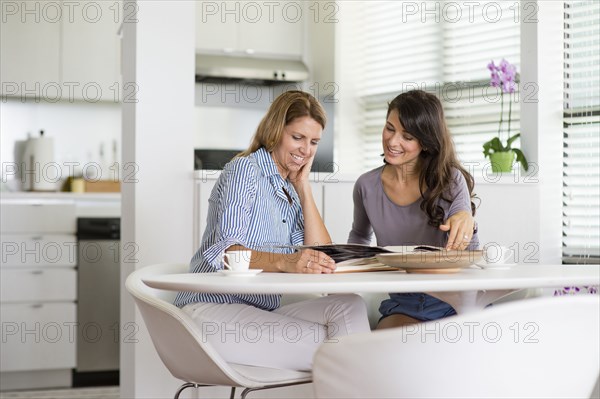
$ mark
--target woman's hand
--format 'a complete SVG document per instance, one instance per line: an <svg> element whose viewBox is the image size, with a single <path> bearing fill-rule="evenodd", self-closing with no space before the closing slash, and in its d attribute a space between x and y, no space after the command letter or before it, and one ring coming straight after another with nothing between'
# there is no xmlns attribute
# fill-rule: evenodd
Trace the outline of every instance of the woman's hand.
<svg viewBox="0 0 600 399"><path fill-rule="evenodd" d="M285 264L282 271L292 273L319 274L326 274L333 273L336 267L335 262L329 256L322 252L310 249L303 249L298 252L284 256Z"/></svg>
<svg viewBox="0 0 600 399"><path fill-rule="evenodd" d="M314 159L315 153L308 159L306 164L301 167L298 171L290 171L289 176L288 174L288 179L298 193L300 194L304 185L309 183L309 176Z"/></svg>
<svg viewBox="0 0 600 399"><path fill-rule="evenodd" d="M464 211L460 211L448 218L445 223L439 226L439 229L443 231L449 231L448 239L446 249L454 249L463 250L467 248L471 241L474 229L474 225L475 221L470 212Z"/></svg>

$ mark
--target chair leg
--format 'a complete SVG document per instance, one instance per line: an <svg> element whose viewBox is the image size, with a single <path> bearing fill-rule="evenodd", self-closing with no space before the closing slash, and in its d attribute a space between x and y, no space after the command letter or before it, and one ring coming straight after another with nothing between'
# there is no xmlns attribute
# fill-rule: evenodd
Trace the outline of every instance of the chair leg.
<svg viewBox="0 0 600 399"><path fill-rule="evenodd" d="M246 399L246 397L249 393L254 391L256 389L248 388L247 388L242 391L240 399Z"/></svg>
<svg viewBox="0 0 600 399"><path fill-rule="evenodd" d="M198 384L190 383L186 383L182 385L181 385L176 392L174 399L179 399L179 397L182 391L188 388L192 387L196 387L200 386Z"/></svg>
<svg viewBox="0 0 600 399"><path fill-rule="evenodd" d="M235 391L236 389L237 388L233 387L231 389L230 399L234 399L235 395Z"/></svg>
<svg viewBox="0 0 600 399"><path fill-rule="evenodd" d="M300 382L288 383L281 384L277 384L256 388L245 388L241 395L241 399L246 399L246 397L250 392L269 389L283 387L298 385L310 383L313 381L304 381Z"/></svg>

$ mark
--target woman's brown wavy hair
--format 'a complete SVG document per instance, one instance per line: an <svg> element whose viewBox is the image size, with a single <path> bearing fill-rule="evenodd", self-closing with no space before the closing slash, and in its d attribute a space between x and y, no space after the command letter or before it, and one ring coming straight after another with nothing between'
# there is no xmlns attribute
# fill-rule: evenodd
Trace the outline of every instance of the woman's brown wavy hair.
<svg viewBox="0 0 600 399"><path fill-rule="evenodd" d="M456 155L453 142L446 124L442 105L439 99L434 95L421 90L412 90L399 95L390 102L388 106L387 117L393 109L398 112L400 122L405 131L418 140L422 148L420 155L420 162L421 168L419 178L420 189L422 198L421 208L428 216L430 225L437 227L444 222L444 210L437 204L441 200L452 203L452 198L447 198L453 183L453 172L456 168L465 178L471 199L475 197L473 192L474 186L474 179L461 165ZM471 211L475 216L475 204L471 200ZM426 187L425 193L422 188Z"/></svg>

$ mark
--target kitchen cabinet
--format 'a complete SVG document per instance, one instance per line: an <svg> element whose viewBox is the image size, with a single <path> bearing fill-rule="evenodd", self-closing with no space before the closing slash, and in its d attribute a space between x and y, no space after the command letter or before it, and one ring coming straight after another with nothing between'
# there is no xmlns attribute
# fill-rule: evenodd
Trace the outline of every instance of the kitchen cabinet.
<svg viewBox="0 0 600 399"><path fill-rule="evenodd" d="M7 1L2 1L3 19L0 24L0 76L2 93L15 91L19 93L23 92L40 93L44 88L60 82L60 35L61 23L50 19L28 14L22 19L20 14L12 15L8 14L10 6L19 7L26 4L13 2L9 5Z"/></svg>
<svg viewBox="0 0 600 399"><path fill-rule="evenodd" d="M195 199L194 204L195 208L194 213L195 217L194 230L194 249L197 250L200 246L203 234L206 227L206 223L208 214L209 198L212 191L216 183L216 179L204 179L196 181L195 188Z"/></svg>
<svg viewBox="0 0 600 399"><path fill-rule="evenodd" d="M71 202L52 202L49 209L50 202L33 200L29 202L16 200L9 202L3 202L0 211L0 228L2 232L9 232L13 234L37 232L44 233L65 232L69 233L76 230L76 221L73 214L73 207Z"/></svg>
<svg viewBox="0 0 600 399"><path fill-rule="evenodd" d="M340 181L336 179L326 179L323 183L323 210L322 214L324 222L327 227L333 242L336 243L347 243L348 237L352 226L353 216L353 195L354 181Z"/></svg>
<svg viewBox="0 0 600 399"><path fill-rule="evenodd" d="M196 6L196 50L200 53L229 53L238 55L251 54L270 56L281 56L289 58L301 58L303 53L303 43L304 27L306 11L302 2L286 0L282 2L252 2L248 1L230 2L197 1Z"/></svg>
<svg viewBox="0 0 600 399"><path fill-rule="evenodd" d="M116 1L87 1L78 2L72 20L63 19L62 28L62 82L74 82L79 85L74 90L76 99L94 102L96 98L107 101L118 102L121 95L120 80L120 38L117 34L119 27L119 18L122 13L120 2ZM83 12L76 12L80 7Z"/></svg>
<svg viewBox="0 0 600 399"><path fill-rule="evenodd" d="M94 103L100 101L119 102L123 94L120 85L120 40L117 34L123 15L121 1L100 2L87 0L75 2L9 2L4 2L3 11L11 11L5 13L1 24L0 71L0 94L5 96L28 97L49 102L66 101L84 101Z"/></svg>
<svg viewBox="0 0 600 399"><path fill-rule="evenodd" d="M4 303L0 305L3 327L6 340L2 345L2 354L0 362L0 372L2 373L3 389L10 389L10 376L5 373L10 372L14 376L16 372L26 372L46 370L66 370L70 375L71 369L75 366L76 304L72 302L22 303ZM56 382L56 386L71 386L68 376L65 383Z"/></svg>
<svg viewBox="0 0 600 399"><path fill-rule="evenodd" d="M0 262L0 311L3 329L0 369L4 389L20 389L44 386L71 386L71 370L76 364L76 303L77 281L76 208L75 201L3 201L1 209L1 233L2 258Z"/></svg>

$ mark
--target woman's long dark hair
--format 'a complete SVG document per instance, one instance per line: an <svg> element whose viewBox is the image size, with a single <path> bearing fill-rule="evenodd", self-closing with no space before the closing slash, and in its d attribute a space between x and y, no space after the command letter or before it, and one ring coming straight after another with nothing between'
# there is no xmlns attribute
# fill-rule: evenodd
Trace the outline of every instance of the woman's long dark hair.
<svg viewBox="0 0 600 399"><path fill-rule="evenodd" d="M439 99L434 95L421 90L412 90L399 95L390 102L388 108L387 117L393 109L398 112L400 122L405 131L418 140L422 148L420 155L420 166L419 185L422 198L421 208L428 216L430 225L437 227L444 222L444 209L438 205L439 200L452 202L453 198L447 198L451 191L450 189L454 183L454 169L458 170L465 178L471 199L475 196L473 192L474 186L474 179L461 165L457 158L453 142L446 124L442 105ZM471 201L471 211L475 216L475 204ZM427 189L424 193L423 186Z"/></svg>

